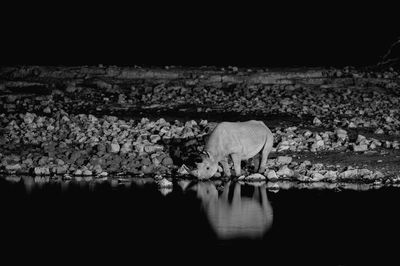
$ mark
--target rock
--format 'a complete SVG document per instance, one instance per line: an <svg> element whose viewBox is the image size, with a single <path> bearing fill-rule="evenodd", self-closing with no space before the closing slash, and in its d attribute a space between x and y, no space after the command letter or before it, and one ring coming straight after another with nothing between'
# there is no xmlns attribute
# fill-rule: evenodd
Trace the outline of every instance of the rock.
<svg viewBox="0 0 400 266"><path fill-rule="evenodd" d="M289 169L287 165L285 165L281 167L276 174L280 177L292 177L294 173L294 171L290 169Z"/></svg>
<svg viewBox="0 0 400 266"><path fill-rule="evenodd" d="M311 169L315 171L319 171L323 169L324 167L325 166L321 163L315 163L317 164L313 164L311 168Z"/></svg>
<svg viewBox="0 0 400 266"><path fill-rule="evenodd" d="M120 149L120 153L123 154L124 154L128 153L132 151L132 143L130 142L125 142Z"/></svg>
<svg viewBox="0 0 400 266"><path fill-rule="evenodd" d="M389 149L391 147L392 143L389 141L385 141L385 148Z"/></svg>
<svg viewBox="0 0 400 266"><path fill-rule="evenodd" d="M50 175L50 169L47 167L35 167L34 170L35 175Z"/></svg>
<svg viewBox="0 0 400 266"><path fill-rule="evenodd" d="M392 144L393 149L400 149L400 142L396 141L393 141Z"/></svg>
<svg viewBox="0 0 400 266"><path fill-rule="evenodd" d="M384 174L383 173L379 171L375 171L373 174L373 177L377 179L379 179L384 178Z"/></svg>
<svg viewBox="0 0 400 266"><path fill-rule="evenodd" d="M319 120L321 119L318 119L316 116L313 121L313 124L317 126L319 126L323 123Z"/></svg>
<svg viewBox="0 0 400 266"><path fill-rule="evenodd" d="M98 143L96 147L98 153L101 154L106 152L106 146L102 143Z"/></svg>
<svg viewBox="0 0 400 266"><path fill-rule="evenodd" d="M144 165L150 165L152 162L150 158L146 157L144 157L143 159L142 157L141 164Z"/></svg>
<svg viewBox="0 0 400 266"><path fill-rule="evenodd" d="M357 128L357 126L354 122L350 122L348 126L350 128Z"/></svg>
<svg viewBox="0 0 400 266"><path fill-rule="evenodd" d="M325 179L325 176L321 174L318 172L313 172L312 176L310 177L312 177L312 181L313 181L317 182L322 180Z"/></svg>
<svg viewBox="0 0 400 266"><path fill-rule="evenodd" d="M310 150L313 152L314 152L321 149L325 146L324 140L320 139L320 140L315 141L312 145Z"/></svg>
<svg viewBox="0 0 400 266"><path fill-rule="evenodd" d="M75 86L75 84L69 84L66 89L66 92L70 93L74 93L77 89Z"/></svg>
<svg viewBox="0 0 400 266"><path fill-rule="evenodd" d="M168 166L173 165L173 161L172 158L168 157L165 157L162 161L162 163L164 166Z"/></svg>
<svg viewBox="0 0 400 266"><path fill-rule="evenodd" d="M384 130L380 128L377 129L373 132L376 134L384 134Z"/></svg>
<svg viewBox="0 0 400 266"><path fill-rule="evenodd" d="M42 111L45 113L50 114L51 113L51 109L48 107L47 107Z"/></svg>
<svg viewBox="0 0 400 266"><path fill-rule="evenodd" d="M152 135L150 136L150 140L152 143L156 143L162 138L158 135Z"/></svg>
<svg viewBox="0 0 400 266"><path fill-rule="evenodd" d="M14 172L22 169L21 165L18 163L16 164L9 164L5 166L5 169L10 172Z"/></svg>
<svg viewBox="0 0 400 266"><path fill-rule="evenodd" d="M101 165L97 164L95 166L94 164L93 171L96 175L97 173L97 175L102 173L103 171Z"/></svg>
<svg viewBox="0 0 400 266"><path fill-rule="evenodd" d="M335 180L337 177L338 176L338 172L337 171L329 170L324 174L324 177L329 180Z"/></svg>
<svg viewBox="0 0 400 266"><path fill-rule="evenodd" d="M246 180L265 180L265 176L259 173L256 173L252 174L243 178Z"/></svg>
<svg viewBox="0 0 400 266"><path fill-rule="evenodd" d="M35 116L35 115L30 113L26 113L23 117L24 122L27 124L32 124L34 120Z"/></svg>
<svg viewBox="0 0 400 266"><path fill-rule="evenodd" d="M159 145L147 145L145 146L144 147L144 151L148 153L154 153L154 152L163 150L163 146Z"/></svg>
<svg viewBox="0 0 400 266"><path fill-rule="evenodd" d="M366 141L366 137L362 135L358 135L357 138L356 143L363 144L365 143L362 143Z"/></svg>
<svg viewBox="0 0 400 266"><path fill-rule="evenodd" d="M154 166L152 165L143 165L141 169L144 174L149 174L153 172L154 170Z"/></svg>
<svg viewBox="0 0 400 266"><path fill-rule="evenodd" d="M64 174L67 172L67 166L63 165L64 166L56 166L55 169L55 173L59 175Z"/></svg>
<svg viewBox="0 0 400 266"><path fill-rule="evenodd" d="M31 167L33 164L33 160L30 158L28 158L24 160L21 162L29 167Z"/></svg>
<svg viewBox="0 0 400 266"><path fill-rule="evenodd" d="M367 169L358 169L358 175L363 177L364 178L370 178L370 176L373 172L371 170Z"/></svg>
<svg viewBox="0 0 400 266"><path fill-rule="evenodd" d="M356 178L358 175L358 170L356 169L351 169L347 170L339 174L339 177L345 179L349 179Z"/></svg>
<svg viewBox="0 0 400 266"><path fill-rule="evenodd" d="M285 164L290 164L292 161L292 157L288 156L278 156L276 162L278 165Z"/></svg>
<svg viewBox="0 0 400 266"><path fill-rule="evenodd" d="M56 161L57 165L61 166L65 164L66 163L62 160L57 158L55 161Z"/></svg>
<svg viewBox="0 0 400 266"><path fill-rule="evenodd" d="M356 152L360 152L367 151L368 149L368 145L364 144L360 144L362 145L353 145L353 150Z"/></svg>
<svg viewBox="0 0 400 266"><path fill-rule="evenodd" d="M82 173L82 175L87 176L91 176L92 175L92 171L91 171L87 169L85 169Z"/></svg>
<svg viewBox="0 0 400 266"><path fill-rule="evenodd" d="M82 170L78 169L76 169L76 171L74 173L75 176L81 176L82 174Z"/></svg>
<svg viewBox="0 0 400 266"><path fill-rule="evenodd" d="M388 116L385 118L385 119L387 123L392 123L394 120L392 117Z"/></svg>
<svg viewBox="0 0 400 266"><path fill-rule="evenodd" d="M120 150L120 145L116 142L112 142L110 145L110 152L113 153L118 153Z"/></svg>
<svg viewBox="0 0 400 266"><path fill-rule="evenodd" d="M371 143L369 147L369 149L376 149L376 144L375 143Z"/></svg>
<svg viewBox="0 0 400 266"><path fill-rule="evenodd" d="M287 141L283 141L279 143L277 147L277 151L280 152L288 150L290 147L289 142Z"/></svg>
<svg viewBox="0 0 400 266"><path fill-rule="evenodd" d="M189 175L190 173L190 169L184 164L176 171L181 175Z"/></svg>
<svg viewBox="0 0 400 266"><path fill-rule="evenodd" d="M310 131L308 130L304 132L303 136L306 138L308 138L312 136L314 134Z"/></svg>
<svg viewBox="0 0 400 266"><path fill-rule="evenodd" d="M343 142L347 139L348 139L348 136L347 131L339 128L337 129L336 129L335 133L338 139L339 140Z"/></svg>
<svg viewBox="0 0 400 266"><path fill-rule="evenodd" d="M273 170L269 170L267 174L267 178L270 179L278 179L278 177L275 171Z"/></svg>

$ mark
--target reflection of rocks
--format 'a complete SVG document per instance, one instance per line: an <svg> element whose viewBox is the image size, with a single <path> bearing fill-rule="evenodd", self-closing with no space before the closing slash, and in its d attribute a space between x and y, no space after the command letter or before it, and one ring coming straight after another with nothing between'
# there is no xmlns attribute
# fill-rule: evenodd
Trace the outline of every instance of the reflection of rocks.
<svg viewBox="0 0 400 266"><path fill-rule="evenodd" d="M273 217L273 210L268 200L265 186L258 187L254 187L254 192L252 198L241 196L241 185L238 183L233 184L234 188L232 202L227 198L231 188L231 182L226 183L222 194L218 196L218 192L214 184L210 182L198 182L193 188L197 193L198 198L202 201L202 205L211 225L220 239L229 239L241 237L248 238L257 238L261 237L269 230L272 225Z"/></svg>

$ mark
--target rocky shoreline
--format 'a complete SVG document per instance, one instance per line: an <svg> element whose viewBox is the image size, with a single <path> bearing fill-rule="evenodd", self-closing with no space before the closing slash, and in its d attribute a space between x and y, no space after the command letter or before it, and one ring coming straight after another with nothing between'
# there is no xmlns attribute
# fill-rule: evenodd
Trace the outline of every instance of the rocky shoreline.
<svg viewBox="0 0 400 266"><path fill-rule="evenodd" d="M253 175L257 165L256 159L243 163L245 180L287 180L303 182L365 182L398 183L400 175L399 168L395 165L400 159L399 73L392 71L371 74L348 69L324 71L277 72L243 71L232 68L228 70L191 70L135 71L113 68L86 68L49 70L42 67L3 68L0 77L0 103L2 107L0 117L0 173L4 175L31 175L69 178L76 176L99 178L116 175L135 176L152 176L161 180L165 177L170 180L187 177L187 166L192 167L205 142L205 138L220 119L243 120L250 118L263 119L275 135L274 149L268 161L268 170L260 175ZM379 163L391 158L388 169L367 165L359 166L337 161L338 157L368 157ZM328 163L319 161L325 154L336 158Z"/></svg>

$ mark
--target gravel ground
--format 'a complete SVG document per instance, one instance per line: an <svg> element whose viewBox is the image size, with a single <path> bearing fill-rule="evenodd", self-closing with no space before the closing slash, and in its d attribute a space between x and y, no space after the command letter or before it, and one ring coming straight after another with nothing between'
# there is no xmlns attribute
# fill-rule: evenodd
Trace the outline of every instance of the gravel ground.
<svg viewBox="0 0 400 266"><path fill-rule="evenodd" d="M217 122L256 119L263 120L271 129L275 136L274 147L268 163L268 170L262 175L253 174L258 160L243 162L244 175L240 181L300 182L304 184L319 182L338 184L343 182L383 184L400 182L400 108L399 73L391 69L384 72L368 72L350 68L322 70L282 70L240 69L233 67L222 69L182 69L170 67L165 69L120 68L99 66L71 68L19 67L2 68L0 72L0 172L4 175L32 175L66 179L83 177L100 178L119 176L138 176L155 178L160 187L169 187L173 179L187 178L187 167L191 168L203 148L207 135Z"/></svg>

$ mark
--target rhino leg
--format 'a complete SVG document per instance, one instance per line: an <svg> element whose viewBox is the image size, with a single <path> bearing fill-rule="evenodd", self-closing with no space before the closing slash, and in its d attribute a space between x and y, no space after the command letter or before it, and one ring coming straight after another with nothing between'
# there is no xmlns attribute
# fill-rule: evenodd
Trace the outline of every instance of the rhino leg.
<svg viewBox="0 0 400 266"><path fill-rule="evenodd" d="M273 147L273 140L272 136L268 136L267 139L267 140L262 150L261 157L260 165L259 166L259 170L258 172L263 174L265 172L266 168L266 164L269 154L271 151Z"/></svg>
<svg viewBox="0 0 400 266"><path fill-rule="evenodd" d="M224 158L226 159L220 161L221 164L223 168L225 176L230 177L231 175L231 173L227 158Z"/></svg>
<svg viewBox="0 0 400 266"><path fill-rule="evenodd" d="M234 166L236 176L240 176L241 174L241 157L237 154L231 154L232 159Z"/></svg>

